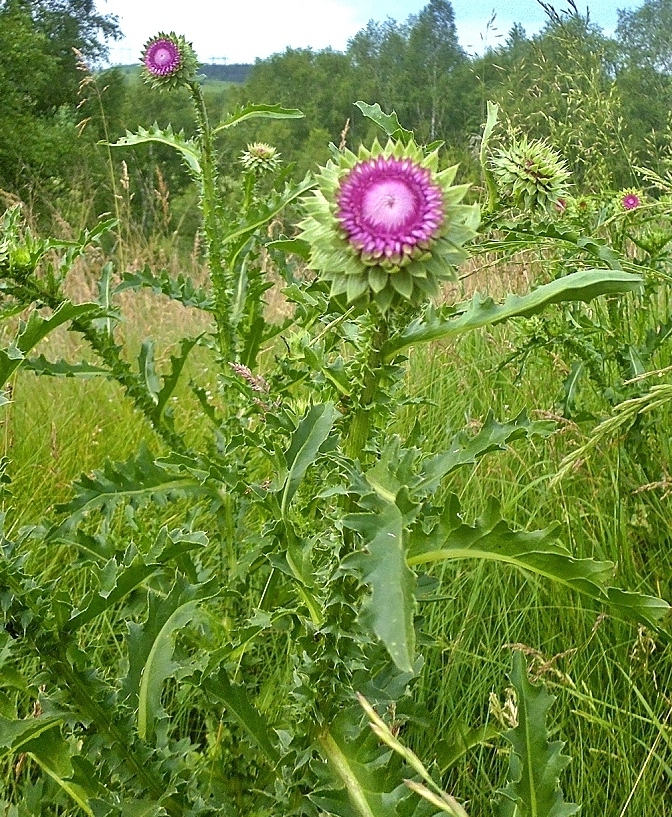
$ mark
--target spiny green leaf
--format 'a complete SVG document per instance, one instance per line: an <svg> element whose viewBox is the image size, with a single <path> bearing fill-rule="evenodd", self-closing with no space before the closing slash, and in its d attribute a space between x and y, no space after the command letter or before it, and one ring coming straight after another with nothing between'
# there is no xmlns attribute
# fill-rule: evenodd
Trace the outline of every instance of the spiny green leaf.
<svg viewBox="0 0 672 817"><path fill-rule="evenodd" d="M194 307L206 311L213 311L213 300L209 293L194 284L191 279L181 273L175 279L165 270L155 272L147 266L141 270L131 273L125 272L122 280L115 289L115 294L130 289L148 288L157 294L162 294L189 307Z"/></svg>
<svg viewBox="0 0 672 817"><path fill-rule="evenodd" d="M576 402L580 381L586 366L585 361L575 361L572 366L571 370L563 385L563 410L564 416L569 417L574 409Z"/></svg>
<svg viewBox="0 0 672 817"><path fill-rule="evenodd" d="M271 737L271 732L265 720L251 701L248 693L244 686L231 684L229 677L224 668L220 667L217 674L206 677L199 686L208 694L223 702L245 730L253 741L264 753L269 762L276 764L280 759L280 754Z"/></svg>
<svg viewBox="0 0 672 817"><path fill-rule="evenodd" d="M242 247L247 238L260 228L271 221L290 204L309 190L315 185L314 178L308 173L302 181L296 184L288 184L281 193L271 193L266 201L260 202L256 211L250 213L245 223L224 234L221 239L222 244L230 244L236 242L236 246Z"/></svg>
<svg viewBox="0 0 672 817"><path fill-rule="evenodd" d="M385 114L378 103L370 105L362 101L358 101L354 103L360 110L364 116L370 119L381 128L391 138L402 142L406 145L413 137L413 132L402 127L399 122L396 112L389 114Z"/></svg>
<svg viewBox="0 0 672 817"><path fill-rule="evenodd" d="M124 691L130 703L138 708L137 721L138 735L146 741L153 733L157 717L161 714L161 694L165 680L181 668L173 659L175 634L191 622L201 601L216 594L217 590L215 581L200 585L191 585L179 575L168 595L164 597L149 590L149 608L147 620L144 624L129 623L129 672L124 684Z"/></svg>
<svg viewBox="0 0 672 817"><path fill-rule="evenodd" d="M294 253L307 262L310 258L311 246L306 240L296 238L290 239L279 239L266 244L266 248L270 250L277 250L284 253Z"/></svg>
<svg viewBox="0 0 672 817"><path fill-rule="evenodd" d="M4 385L14 372L23 362L27 353L56 328L68 322L91 318L96 315L100 315L102 311L98 304L91 303L73 304L66 300L47 318L43 318L36 309L32 311L27 322L21 324L17 337L11 346L5 350L0 350L0 386Z"/></svg>
<svg viewBox="0 0 672 817"><path fill-rule="evenodd" d="M284 108L279 104L272 105L260 104L249 104L237 109L233 113L228 115L224 121L213 130L213 134L236 125L248 119L253 118L288 119L304 118L303 112L297 109L288 109Z"/></svg>
<svg viewBox="0 0 672 817"><path fill-rule="evenodd" d="M70 363L62 359L53 362L46 359L45 355L41 355L37 357L27 359L24 364L24 368L37 374L58 377L71 377L84 378L100 376L109 376L110 373L108 369L82 361L77 363Z"/></svg>
<svg viewBox="0 0 672 817"><path fill-rule="evenodd" d="M55 716L43 716L22 720L13 720L0 716L0 758L23 751L26 744L30 741L37 738L44 733L60 725L62 718Z"/></svg>
<svg viewBox="0 0 672 817"><path fill-rule="evenodd" d="M530 531L512 529L501 517L497 501L492 500L485 514L472 526L462 522L458 498L453 494L431 532L416 527L411 533L408 562L411 567L428 562L472 558L508 564L550 579L605 605L611 605L613 610L627 617L657 628L671 607L664 600L636 593L626 593L607 584L614 571L614 565L610 562L576 558L558 541L560 530L558 524L542 530Z"/></svg>
<svg viewBox="0 0 672 817"><path fill-rule="evenodd" d="M308 468L316 458L320 448L328 438L334 423L339 415L333 403L325 403L312 406L297 428L285 457L287 471L280 487L282 491L281 510L284 517L292 499L296 492Z"/></svg>
<svg viewBox="0 0 672 817"><path fill-rule="evenodd" d="M93 476L83 475L75 486L77 494L69 503L57 506L57 510L68 514L68 518L61 524L51 529L47 535L48 540L57 538L70 529L88 512L95 509L110 514L120 503L138 507L152 499L156 501L166 501L169 496L210 496L214 498L218 496L215 488L204 484L191 476L184 476L157 465L148 448L143 443L137 455L124 462L114 463L107 461L102 470L94 471Z"/></svg>
<svg viewBox="0 0 672 817"><path fill-rule="evenodd" d="M386 502L380 513L350 514L344 520L348 527L358 530L364 539L365 551L353 554L346 562L358 569L362 582L370 588L370 593L362 606L361 617L362 624L370 630L381 640L397 667L404 672L413 672L415 644L415 633L413 623L415 603L415 576L406 563L404 520L401 512L394 502Z"/></svg>
<svg viewBox="0 0 672 817"><path fill-rule="evenodd" d="M417 344L454 337L476 328L499 323L515 317L530 317L537 314L550 305L564 302L589 301L601 295L629 292L641 289L643 279L630 273L608 270L583 270L552 281L523 296L510 294L503 304L498 304L491 298L476 293L470 302L450 309L446 317L431 311L426 318L416 320L397 336L392 338L383 346L382 353L385 360L389 360L404 349Z"/></svg>
<svg viewBox="0 0 672 817"><path fill-rule="evenodd" d="M110 147L124 147L153 142L161 143L172 147L181 153L188 167L196 178L201 176L201 152L194 140L185 138L184 132L174 133L170 125L165 129L160 129L156 122L150 129L139 127L137 133L126 131L126 136L119 139L116 143L112 143Z"/></svg>
<svg viewBox="0 0 672 817"><path fill-rule="evenodd" d="M163 378L163 384L157 396L156 416L160 417L176 387L181 373L185 365L187 359L194 346L198 343L199 337L194 338L183 338L180 343L180 349L179 354L170 356L171 366L170 373Z"/></svg>
<svg viewBox="0 0 672 817"><path fill-rule="evenodd" d="M23 751L32 757L38 764L77 804L90 817L94 817L94 813L89 804L89 798L95 791L91 792L79 782L75 782L71 779L73 775L73 766L72 762L73 754L69 745L58 730L48 730L24 745Z"/></svg>
<svg viewBox="0 0 672 817"><path fill-rule="evenodd" d="M472 749L488 743L500 735L502 730L498 725L491 723L477 727L470 727L466 724L459 722L450 727L450 734L445 738L439 741L436 748L436 759L438 768L442 774L449 769Z"/></svg>
<svg viewBox="0 0 672 817"><path fill-rule="evenodd" d="M533 687L528 680L523 654L518 652L514 654L513 670L510 678L516 690L517 698L518 725L503 735L512 745L507 786L500 792L502 798L499 811L500 817L567 817L578 812L581 808L575 804L565 802L559 783L559 776L570 761L569 757L562 754L563 743L559 741L549 743L546 725L546 715L554 699L541 685Z"/></svg>
<svg viewBox="0 0 672 817"><path fill-rule="evenodd" d="M105 585L100 587L94 592L89 593L80 606L80 610L74 612L70 619L62 626L65 631L71 632L86 624L116 604L144 582L149 576L161 569L162 565L155 563L147 563L142 556L138 555L130 565L119 565L115 559L109 560L101 570L101 575L105 576Z"/></svg>
<svg viewBox="0 0 672 817"><path fill-rule="evenodd" d="M441 479L464 465L475 463L480 457L497 450L504 450L506 446L519 439L530 439L536 437L548 437L555 429L555 424L545 421L530 421L524 409L512 420L501 424L494 418L493 413L489 412L479 432L470 438L463 432L458 433L451 442L448 451L425 460L419 480L412 483L413 493L429 494L437 488Z"/></svg>

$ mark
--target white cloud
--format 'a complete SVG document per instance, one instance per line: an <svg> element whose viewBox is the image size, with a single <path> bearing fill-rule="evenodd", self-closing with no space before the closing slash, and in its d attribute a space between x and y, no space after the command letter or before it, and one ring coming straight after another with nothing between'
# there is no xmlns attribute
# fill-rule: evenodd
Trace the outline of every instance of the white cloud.
<svg viewBox="0 0 672 817"><path fill-rule="evenodd" d="M357 12L346 4L331 0L245 0L238 2L203 0L161 0L109 0L98 7L102 13L117 14L125 39L110 45L110 62L129 64L138 60L144 42L160 30L182 34L193 44L197 54L202 61L225 59L229 63L251 63L257 57L263 58L288 47L321 49L331 46L339 50L345 49L347 41L362 27Z"/></svg>

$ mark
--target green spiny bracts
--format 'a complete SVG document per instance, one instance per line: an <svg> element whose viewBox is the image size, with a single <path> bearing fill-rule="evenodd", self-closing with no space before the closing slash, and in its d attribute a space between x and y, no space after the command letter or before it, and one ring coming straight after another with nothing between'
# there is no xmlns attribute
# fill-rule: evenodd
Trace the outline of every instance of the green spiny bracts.
<svg viewBox="0 0 672 817"><path fill-rule="evenodd" d="M145 44L141 57L142 68L141 73L144 80L148 82L155 88L173 88L186 85L194 81L199 62L191 44L186 41L185 37L172 32L168 34L160 33L153 37Z"/></svg>
<svg viewBox="0 0 672 817"><path fill-rule="evenodd" d="M360 146L358 154L343 150L320 171L314 193L303 201L308 216L301 222L302 236L311 246L309 266L332 284L331 296L345 295L348 302L366 303L373 300L382 312L403 301L416 305L438 294L441 280L455 280L455 267L468 257L463 245L475 236L480 219L479 206L460 204L469 189L469 184L452 186L458 166L438 171L438 150L426 154L413 141L406 145L390 140L384 148L376 141L370 150Z"/></svg>
<svg viewBox="0 0 672 817"><path fill-rule="evenodd" d="M245 170L250 171L259 176L276 170L280 163L280 155L275 147L265 143L258 142L247 145L247 150L242 152L240 157L240 161Z"/></svg>
<svg viewBox="0 0 672 817"><path fill-rule="evenodd" d="M517 206L526 211L553 213L558 201L567 197L567 181L570 175L565 162L558 153L543 140L529 140L524 134L521 138L514 137L508 147L500 149L491 159L492 169L503 197L508 198Z"/></svg>

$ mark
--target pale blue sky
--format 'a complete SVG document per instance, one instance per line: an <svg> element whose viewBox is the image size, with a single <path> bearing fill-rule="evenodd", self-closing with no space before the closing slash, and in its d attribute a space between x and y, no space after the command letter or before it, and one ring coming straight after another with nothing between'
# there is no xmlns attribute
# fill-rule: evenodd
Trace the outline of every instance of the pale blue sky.
<svg viewBox="0 0 672 817"><path fill-rule="evenodd" d="M228 63L253 62L257 57L264 58L287 47L320 49L330 46L338 50L344 50L348 40L371 19L381 21L391 17L401 22L422 10L428 0L98 0L98 11L118 15L125 40L110 45L110 61L114 64L135 63L146 40L159 31L175 31L186 36L203 62L224 61ZM542 7L534 0L452 0L460 42L469 53L482 52L485 45L496 46L517 21L531 34L539 30L547 19ZM588 5L592 20L611 35L617 23L617 8L637 8L643 0L593 0ZM495 13L494 27L487 31L487 22ZM567 6L559 0L554 6L560 11ZM581 11L586 4L576 2Z"/></svg>

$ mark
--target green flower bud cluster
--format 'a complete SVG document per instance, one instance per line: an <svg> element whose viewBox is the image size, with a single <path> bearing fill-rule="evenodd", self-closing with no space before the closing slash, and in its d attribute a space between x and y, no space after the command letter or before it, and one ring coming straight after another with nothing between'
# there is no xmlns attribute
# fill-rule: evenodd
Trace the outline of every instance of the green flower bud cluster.
<svg viewBox="0 0 672 817"><path fill-rule="evenodd" d="M526 211L552 214L560 200L567 198L567 184L570 174L563 159L552 147L542 140L530 140L525 135L512 139L508 147L499 149L491 159L491 167L502 196L511 200L514 205Z"/></svg>

